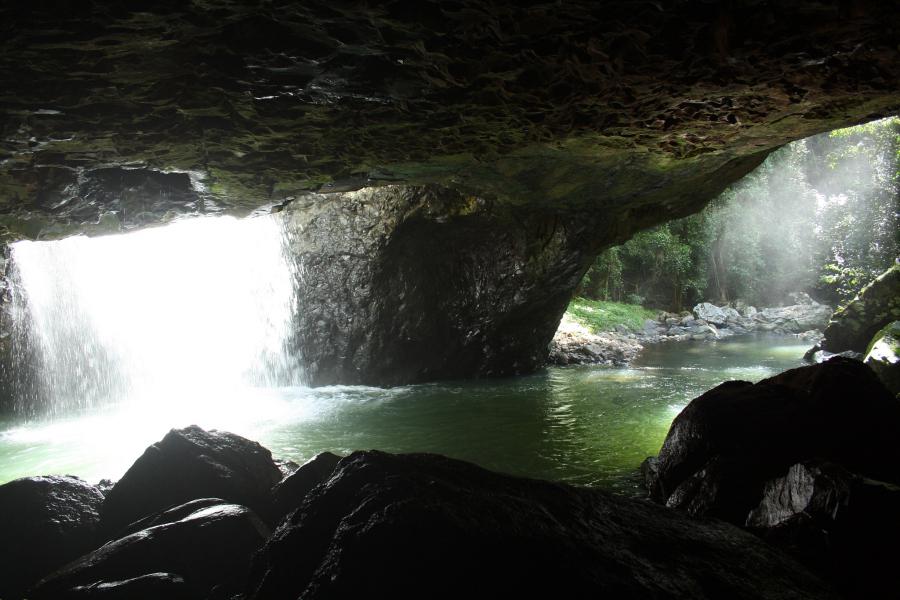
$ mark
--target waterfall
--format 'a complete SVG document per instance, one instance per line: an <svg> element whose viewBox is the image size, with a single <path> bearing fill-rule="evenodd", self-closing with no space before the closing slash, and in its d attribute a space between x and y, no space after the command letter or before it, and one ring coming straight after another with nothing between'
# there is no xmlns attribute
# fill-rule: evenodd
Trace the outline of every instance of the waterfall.
<svg viewBox="0 0 900 600"><path fill-rule="evenodd" d="M185 220L168 226L119 235L91 238L79 236L52 242L19 241L11 246L13 298L7 314L11 322L15 404L20 415L60 414L112 404L150 403L162 410L187 403L214 406L226 395L232 397L247 388L299 385L303 376L297 359L289 349L295 305L293 268L285 255L281 217L272 215L240 220L226 217Z"/></svg>

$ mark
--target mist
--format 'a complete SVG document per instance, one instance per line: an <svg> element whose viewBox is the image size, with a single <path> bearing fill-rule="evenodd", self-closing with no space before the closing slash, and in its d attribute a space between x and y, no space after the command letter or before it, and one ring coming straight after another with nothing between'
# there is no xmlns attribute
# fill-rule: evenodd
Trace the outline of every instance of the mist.
<svg viewBox="0 0 900 600"><path fill-rule="evenodd" d="M758 306L778 306L794 302L800 291L823 303L838 305L850 299L867 283L893 264L900 251L900 174L900 117L891 117L858 126L837 130L794 142L773 152L759 168L724 192L701 213L641 232L625 244L602 253L588 272L578 293L590 298L621 301L677 311L701 301L724 303L742 301Z"/></svg>

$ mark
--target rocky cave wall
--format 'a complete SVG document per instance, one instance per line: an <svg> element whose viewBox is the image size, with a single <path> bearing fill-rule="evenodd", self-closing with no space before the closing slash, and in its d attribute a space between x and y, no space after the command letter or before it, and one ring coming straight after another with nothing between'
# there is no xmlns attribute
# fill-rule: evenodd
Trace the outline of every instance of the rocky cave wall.
<svg viewBox="0 0 900 600"><path fill-rule="evenodd" d="M9 240L119 231L165 222L184 215L247 214L286 207L309 240L294 237L293 248L309 284L301 293L303 320L295 341L317 382L400 382L435 377L522 371L531 369L590 255L641 228L694 212L785 142L900 111L900 2L852 0L779 3L750 0L716 3L683 1L533 2L220 2L71 3L46 0L0 6L0 238Z"/></svg>
<svg viewBox="0 0 900 600"><path fill-rule="evenodd" d="M0 213L16 235L61 235L83 226L132 227L165 220L178 213L250 212L311 191L334 191L386 183L437 183L513 204L691 212L710 198L705 182L737 160L768 151L794 139L898 111L900 3L859 0L776 2L741 0L725 3L619 0L607 2L389 1L384 3L163 1L117 4L46 1L4 4L0 9ZM140 178L149 179L141 195L100 192L140 188ZM184 192L186 180L198 198Z"/></svg>
<svg viewBox="0 0 900 600"><path fill-rule="evenodd" d="M572 293L593 255L599 230L609 237L617 222L588 214L547 211L520 212L495 202L440 187L388 186L338 194L305 197L284 211L290 253L297 263L298 324L295 342L312 384L357 383L388 385L454 377L508 374L532 371L546 360L547 346Z"/></svg>

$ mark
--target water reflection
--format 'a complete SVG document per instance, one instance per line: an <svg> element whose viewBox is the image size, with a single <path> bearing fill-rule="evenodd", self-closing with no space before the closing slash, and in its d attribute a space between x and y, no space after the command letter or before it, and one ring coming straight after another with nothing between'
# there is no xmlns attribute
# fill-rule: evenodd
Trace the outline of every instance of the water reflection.
<svg viewBox="0 0 900 600"><path fill-rule="evenodd" d="M806 342L755 338L711 344L663 345L649 349L636 366L625 369L589 367L555 368L528 377L421 385L387 389L340 386L312 389L299 387L238 389L220 397L215 411L194 409L187 403L181 412L173 402L163 411L149 401L95 412L88 416L38 423L0 425L0 481L36 474L71 473L95 481L102 477L118 478L147 445L161 438L169 428L196 423L203 427L227 429L260 441L280 457L302 461L325 449L342 453L374 448L392 452L435 452L471 461L502 472L631 490L635 487L635 472L643 458L657 452L671 421L690 399L729 378L756 380L801 364Z"/></svg>

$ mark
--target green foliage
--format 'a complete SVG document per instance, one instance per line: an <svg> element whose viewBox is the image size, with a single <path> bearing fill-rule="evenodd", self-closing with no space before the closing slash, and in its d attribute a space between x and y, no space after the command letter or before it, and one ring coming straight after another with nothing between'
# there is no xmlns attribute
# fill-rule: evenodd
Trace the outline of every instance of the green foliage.
<svg viewBox="0 0 900 600"><path fill-rule="evenodd" d="M567 313L570 317L593 332L608 331L613 329L618 325L622 325L634 330L642 328L645 320L656 318L656 312L638 305L578 298L574 298L569 305Z"/></svg>
<svg viewBox="0 0 900 600"><path fill-rule="evenodd" d="M581 285L581 293L589 298L602 299L620 299L623 292L622 262L619 256L620 248L616 247L607 250L598 256L584 278Z"/></svg>
<svg viewBox="0 0 900 600"><path fill-rule="evenodd" d="M869 270L862 268L846 267L833 263L829 263L823 267L819 280L819 287L828 290L839 299L839 304L845 304L855 297L863 287L875 278Z"/></svg>
<svg viewBox="0 0 900 600"><path fill-rule="evenodd" d="M774 305L786 301L790 292L806 291L833 305L853 297L859 289L892 264L900 253L900 118L895 117L800 140L773 153L762 166L715 199L702 213L640 232L622 246L602 252L590 269L580 290L584 296L607 300L620 300L639 295L650 305L677 311L702 299L723 302L740 298L757 305Z"/></svg>

